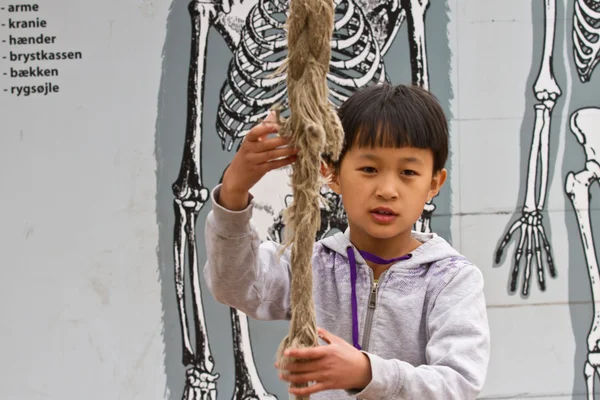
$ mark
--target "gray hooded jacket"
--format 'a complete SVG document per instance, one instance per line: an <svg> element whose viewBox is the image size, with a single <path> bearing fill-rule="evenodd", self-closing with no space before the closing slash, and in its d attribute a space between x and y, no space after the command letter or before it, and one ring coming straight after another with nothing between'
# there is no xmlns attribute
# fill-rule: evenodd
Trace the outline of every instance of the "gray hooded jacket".
<svg viewBox="0 0 600 400"><path fill-rule="evenodd" d="M485 382L490 350L490 339L481 271L435 234L412 233L423 244L414 251L409 259L397 262L384 272L375 286L372 272L359 252L350 244L347 232L333 235L315 243L313 250L313 289L317 320L317 325L353 344L353 323L351 301L351 258L355 259L358 338L371 363L373 381L361 391L334 390L314 394L310 398L331 400L356 398L369 400L430 399L474 400ZM207 258L204 273L207 286L217 301L237 309L258 320L289 320L291 316L290 303L290 250L278 257L279 244L268 241L262 243L252 222L253 201L245 210L236 212L225 209L218 204L219 185L211 194L213 207L207 218L205 232ZM348 248L355 254L349 258Z"/></svg>

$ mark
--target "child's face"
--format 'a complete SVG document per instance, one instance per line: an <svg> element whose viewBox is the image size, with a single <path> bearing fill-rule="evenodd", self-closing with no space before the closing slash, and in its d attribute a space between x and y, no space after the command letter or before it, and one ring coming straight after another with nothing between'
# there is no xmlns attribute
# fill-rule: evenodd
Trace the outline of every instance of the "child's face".
<svg viewBox="0 0 600 400"><path fill-rule="evenodd" d="M333 175L330 186L336 193L341 194L351 231L356 235L366 235L365 239L392 239L401 235L409 235L413 225L419 218L427 201L437 195L446 178L446 170L433 174L433 155L430 150L406 147L402 148L367 148L354 146L346 152L337 173Z"/></svg>

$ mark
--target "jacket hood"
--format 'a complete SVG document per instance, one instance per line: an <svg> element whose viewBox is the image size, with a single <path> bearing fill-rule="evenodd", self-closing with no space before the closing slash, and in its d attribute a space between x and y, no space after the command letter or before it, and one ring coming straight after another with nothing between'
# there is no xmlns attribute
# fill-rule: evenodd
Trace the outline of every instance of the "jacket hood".
<svg viewBox="0 0 600 400"><path fill-rule="evenodd" d="M446 240L434 233L424 233L413 231L410 235L423 244L409 254L413 255L407 260L397 262L390 268L397 269L416 268L422 265L437 262L452 257L461 257L461 254L456 251ZM366 264L365 260L356 248L351 243L349 237L349 228L344 232L339 232L333 235L320 240L321 244L344 257L348 258L347 247L352 246L356 260L359 264Z"/></svg>

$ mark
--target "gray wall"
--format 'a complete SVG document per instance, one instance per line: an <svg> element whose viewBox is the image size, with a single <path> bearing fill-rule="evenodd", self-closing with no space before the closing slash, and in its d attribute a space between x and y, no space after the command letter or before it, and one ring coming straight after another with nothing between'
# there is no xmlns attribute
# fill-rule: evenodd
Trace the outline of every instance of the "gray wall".
<svg viewBox="0 0 600 400"><path fill-rule="evenodd" d="M20 46L0 43L2 73L0 149L0 247L3 257L0 280L0 352L5 363L0 372L0 399L180 399L184 391L187 366L182 365L182 338L175 292L173 247L175 218L172 186L179 173L185 137L191 27L187 0L122 2L58 1L51 6L41 4L38 13L11 14L0 10L0 20L45 18L47 28L24 30L0 28L1 38L44 34L57 36L55 44ZM499 264L494 263L495 252L506 232L522 214L535 119L534 84L539 74L544 38L544 1L433 0L426 16L426 38L431 90L438 96L450 119L451 135L450 178L436 202L432 227L483 270L493 343L488 379L481 398L507 399L584 398L586 394L583 369L594 308L586 259L573 206L565 193L566 175L585 168L586 155L570 130L570 115L581 107L600 107L598 71L587 84L579 81L573 59L573 0L557 0L557 16L552 67L561 93L553 110L549 138L549 171L543 223L558 276L550 278L543 251L546 291L538 287L534 252L529 296L520 295L524 267L520 269L516 294L509 291L509 282L520 231L516 231ZM214 188L234 153L222 147L215 127L221 87L225 82L233 48L215 28L210 30L206 54L202 155L204 186ZM204 312L217 381L218 398L231 398L236 380L230 309L213 301L201 280ZM249 325L254 360L264 387L280 399L287 398L285 385L278 381L273 365L276 347L287 332L287 323L250 321ZM393 83L410 83L409 33L404 23L383 59L390 79ZM282 175L273 173L253 190L260 201L277 209L283 207ZM41 51L82 51L81 60L10 62L10 52ZM15 96L10 87L45 83L60 85L58 94ZM59 76L47 78L10 78L10 70L30 67L58 68ZM196 229L200 267L205 260L203 230L209 202L199 212ZM591 188L591 222L598 224L595 202L599 188ZM263 235L272 217L266 213L257 216ZM186 271L186 304L191 317L190 282ZM230 17L248 12L237 7Z"/></svg>

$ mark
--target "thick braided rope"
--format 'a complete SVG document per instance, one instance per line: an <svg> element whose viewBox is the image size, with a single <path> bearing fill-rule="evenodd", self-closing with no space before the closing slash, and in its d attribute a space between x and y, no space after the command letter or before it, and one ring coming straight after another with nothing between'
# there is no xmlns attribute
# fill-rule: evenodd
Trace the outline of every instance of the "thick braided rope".
<svg viewBox="0 0 600 400"><path fill-rule="evenodd" d="M291 0L287 25L288 56L284 68L287 72L287 83L290 117L282 124L281 135L291 137L292 144L300 148L300 154L292 169L293 204L286 209L286 246L291 245L291 269L292 273L291 292L291 302L292 312L288 336L284 338L278 350L278 360L283 367L288 360L283 355L284 350L291 347L297 348L318 346L318 339L312 290L312 259L313 245L320 223L320 189L324 181L319 173L323 154L327 154L336 161L343 145L343 135L340 121L328 100L329 92L326 77L329 67L334 20L334 0Z"/></svg>

